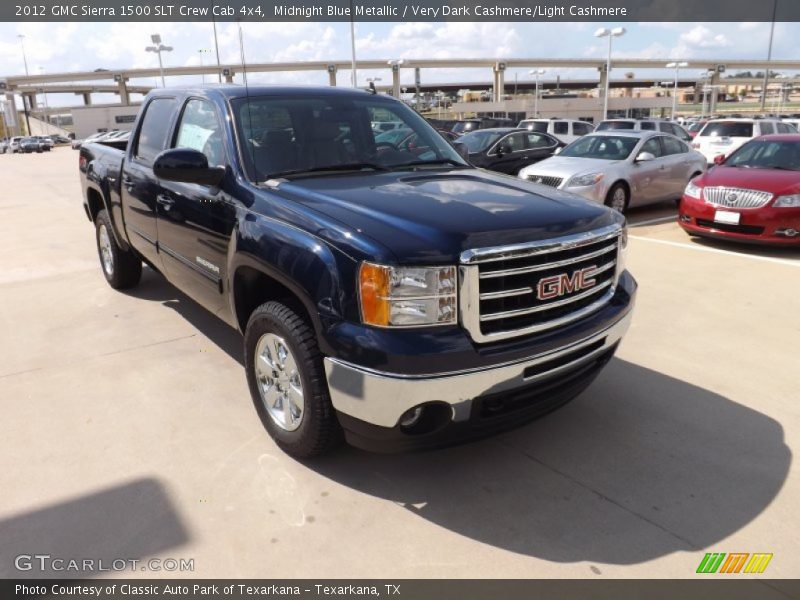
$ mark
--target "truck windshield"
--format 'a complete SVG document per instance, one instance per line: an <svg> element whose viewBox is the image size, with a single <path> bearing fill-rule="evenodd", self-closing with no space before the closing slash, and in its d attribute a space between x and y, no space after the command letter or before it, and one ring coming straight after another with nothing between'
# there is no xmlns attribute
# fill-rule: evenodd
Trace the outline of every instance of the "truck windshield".
<svg viewBox="0 0 800 600"><path fill-rule="evenodd" d="M255 182L263 182L271 178L367 168L381 170L447 165L468 166L451 145L419 115L402 103L386 97L365 95L358 98L334 95L312 95L304 94L241 98L232 101L240 149L248 177ZM375 122L393 121L399 123L407 135L416 134L415 144L397 144L371 125Z"/></svg>
<svg viewBox="0 0 800 600"><path fill-rule="evenodd" d="M638 137L615 135L587 135L577 140L565 148L559 156L613 160L623 160L628 158L639 141Z"/></svg>

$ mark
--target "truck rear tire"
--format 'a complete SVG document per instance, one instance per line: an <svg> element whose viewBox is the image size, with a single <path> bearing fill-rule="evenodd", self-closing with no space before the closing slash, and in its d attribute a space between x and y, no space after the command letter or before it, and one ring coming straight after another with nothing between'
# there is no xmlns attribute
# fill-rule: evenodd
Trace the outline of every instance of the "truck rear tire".
<svg viewBox="0 0 800 600"><path fill-rule="evenodd" d="M112 225L106 210L101 210L95 219L96 229L96 240L102 271L109 285L115 289L125 289L133 287L139 283L142 272L142 262L139 256L132 250L125 251L117 244L112 231Z"/></svg>
<svg viewBox="0 0 800 600"><path fill-rule="evenodd" d="M252 399L262 424L281 449L295 458L308 458L328 453L343 437L330 398L321 355L313 328L293 310L280 302L269 301L256 308L250 317L244 334L245 368Z"/></svg>

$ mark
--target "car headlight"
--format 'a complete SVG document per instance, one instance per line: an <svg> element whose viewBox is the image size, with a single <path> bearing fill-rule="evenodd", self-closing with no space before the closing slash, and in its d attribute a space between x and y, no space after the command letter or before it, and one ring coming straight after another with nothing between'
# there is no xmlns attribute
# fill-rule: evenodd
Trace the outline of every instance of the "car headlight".
<svg viewBox="0 0 800 600"><path fill-rule="evenodd" d="M587 173L589 174L576 175L569 180L566 187L582 187L594 185L600 182L604 178L604 173L600 172Z"/></svg>
<svg viewBox="0 0 800 600"><path fill-rule="evenodd" d="M702 192L703 188L697 185L693 181L689 181L684 191L684 195L693 198L698 199L702 199Z"/></svg>
<svg viewBox="0 0 800 600"><path fill-rule="evenodd" d="M800 194L794 194L792 195L786 195L780 196L774 201L773 207L780 208L796 208L800 207Z"/></svg>
<svg viewBox="0 0 800 600"><path fill-rule="evenodd" d="M457 319L457 272L455 266L439 267L393 267L363 262L359 272L359 284L362 321L366 324L384 327L405 327L454 324Z"/></svg>

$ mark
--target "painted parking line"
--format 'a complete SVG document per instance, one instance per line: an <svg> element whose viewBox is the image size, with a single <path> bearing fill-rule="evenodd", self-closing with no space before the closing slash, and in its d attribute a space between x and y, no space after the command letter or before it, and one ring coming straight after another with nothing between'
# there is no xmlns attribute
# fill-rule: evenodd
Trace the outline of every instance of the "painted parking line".
<svg viewBox="0 0 800 600"><path fill-rule="evenodd" d="M639 222L629 222L627 226L631 227L645 226L649 225L668 222L673 221L677 222L677 215L672 215L664 217L656 218Z"/></svg>
<svg viewBox="0 0 800 600"><path fill-rule="evenodd" d="M629 239L633 239L676 247L684 248L692 250L733 256L741 258L767 262L800 268L800 260L796 261L785 259L746 254L731 251L685 243L632 235L628 235Z"/></svg>

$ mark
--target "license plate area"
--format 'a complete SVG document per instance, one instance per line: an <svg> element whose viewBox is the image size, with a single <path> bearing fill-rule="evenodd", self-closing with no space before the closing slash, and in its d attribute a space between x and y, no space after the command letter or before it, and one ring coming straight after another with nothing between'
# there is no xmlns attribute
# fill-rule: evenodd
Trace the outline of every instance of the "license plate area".
<svg viewBox="0 0 800 600"><path fill-rule="evenodd" d="M714 221L720 223L735 225L739 225L741 215L737 212L721 210L715 210Z"/></svg>

